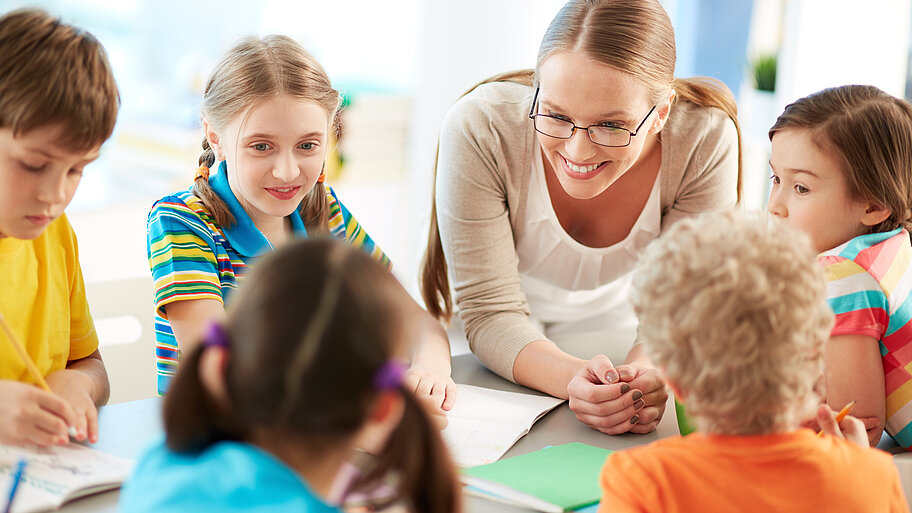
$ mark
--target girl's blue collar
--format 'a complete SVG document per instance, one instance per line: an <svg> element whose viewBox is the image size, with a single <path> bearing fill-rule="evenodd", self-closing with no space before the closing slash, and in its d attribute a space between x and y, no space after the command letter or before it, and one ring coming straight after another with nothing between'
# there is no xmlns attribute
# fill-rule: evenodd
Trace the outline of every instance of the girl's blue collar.
<svg viewBox="0 0 912 513"><path fill-rule="evenodd" d="M218 197L224 201L235 220L235 224L228 227L221 227L232 248L240 255L246 257L255 257L274 250L273 246L254 224L249 215L237 199L230 187L227 175L226 161L221 161L216 173L209 175L209 185ZM288 216L291 223L294 236L307 238L307 231L297 209Z"/></svg>

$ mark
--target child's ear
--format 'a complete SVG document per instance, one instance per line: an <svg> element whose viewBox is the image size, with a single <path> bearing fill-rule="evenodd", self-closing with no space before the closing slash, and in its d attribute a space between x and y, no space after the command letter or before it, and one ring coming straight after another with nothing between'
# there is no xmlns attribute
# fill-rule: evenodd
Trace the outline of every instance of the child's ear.
<svg viewBox="0 0 912 513"><path fill-rule="evenodd" d="M665 380L666 386L671 390L675 398L679 400L683 401L686 395L682 390L680 390L676 383L669 380L666 375ZM660 368L660 371L664 377L665 375L664 368Z"/></svg>
<svg viewBox="0 0 912 513"><path fill-rule="evenodd" d="M355 436L353 441L355 446L372 454L379 454L386 445L391 434L399 424L404 413L405 403L400 391L392 390L382 392L373 406L366 422Z"/></svg>
<svg viewBox="0 0 912 513"><path fill-rule="evenodd" d="M210 147L215 155L217 160L220 161L225 160L224 154L219 143L219 137L212 126L207 119L203 118L203 126L206 138Z"/></svg>
<svg viewBox="0 0 912 513"><path fill-rule="evenodd" d="M222 404L226 404L228 400L227 390L224 373L227 363L228 353L224 348L216 346L210 346L203 349L203 353L200 355L199 370L200 380L205 388L212 397Z"/></svg>
<svg viewBox="0 0 912 513"><path fill-rule="evenodd" d="M889 218L892 211L883 205L876 203L869 203L866 208L860 220L865 226L876 226Z"/></svg>
<svg viewBox="0 0 912 513"><path fill-rule="evenodd" d="M391 422L397 425L404 412L404 399L399 391L395 390L383 391L379 396L368 421L376 423L382 423Z"/></svg>

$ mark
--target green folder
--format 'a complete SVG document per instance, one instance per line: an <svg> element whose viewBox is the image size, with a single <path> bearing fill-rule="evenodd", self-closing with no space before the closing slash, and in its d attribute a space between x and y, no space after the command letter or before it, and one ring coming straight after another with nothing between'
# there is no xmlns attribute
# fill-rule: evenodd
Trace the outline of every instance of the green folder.
<svg viewBox="0 0 912 513"><path fill-rule="evenodd" d="M601 495L599 475L606 458L613 451L577 442L543 448L537 451L462 470L462 480L468 485L467 492L502 501L530 507L539 511L558 512L578 509L598 502Z"/></svg>

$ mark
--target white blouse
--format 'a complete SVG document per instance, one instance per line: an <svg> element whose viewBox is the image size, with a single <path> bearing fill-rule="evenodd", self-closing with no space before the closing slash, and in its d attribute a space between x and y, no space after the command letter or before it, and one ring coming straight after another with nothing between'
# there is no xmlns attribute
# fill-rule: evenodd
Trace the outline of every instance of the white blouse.
<svg viewBox="0 0 912 513"><path fill-rule="evenodd" d="M534 320L540 323L548 336L585 334L595 332L612 332L625 342L628 349L635 337L636 319L629 297L631 272L643 249L659 236L661 219L658 175L653 185L648 200L629 234L621 241L608 247L596 248L583 245L566 233L559 222L552 206L545 177L540 145L535 141L525 218L525 226L520 239L516 241L522 289L526 296Z"/></svg>

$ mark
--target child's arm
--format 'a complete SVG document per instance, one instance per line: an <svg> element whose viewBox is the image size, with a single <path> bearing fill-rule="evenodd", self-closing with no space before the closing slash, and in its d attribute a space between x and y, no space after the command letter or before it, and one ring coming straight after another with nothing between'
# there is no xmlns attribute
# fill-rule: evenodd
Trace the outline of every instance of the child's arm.
<svg viewBox="0 0 912 513"><path fill-rule="evenodd" d="M106 371L99 351L97 350L85 358L70 361L65 369L54 372L47 376L47 382L53 392L67 403L74 413L72 425L76 430L77 434L74 439L81 441L87 440L92 443L97 442L98 435L97 416L97 406L105 404L109 396L109 383Z"/></svg>
<svg viewBox="0 0 912 513"><path fill-rule="evenodd" d="M424 310L416 305L421 325L420 341L413 356L411 365L406 375L406 384L422 402L427 403L431 406L431 413L437 413L443 416L443 410L450 410L454 406L456 398L456 389L455 384L451 377L451 363L449 342L446 333L438 322ZM445 427L445 420L438 423Z"/></svg>
<svg viewBox="0 0 912 513"><path fill-rule="evenodd" d="M44 446L64 444L69 441L68 426L76 423L76 416L69 404L61 397L32 385L10 380L0 380L0 396L4 399L0 403L0 443L12 445L35 445Z"/></svg>
<svg viewBox="0 0 912 513"><path fill-rule="evenodd" d="M206 328L210 323L222 321L225 317L224 307L221 302L211 299L197 299L193 300L174 301L164 306L175 337L182 353L188 353L201 341Z"/></svg>
<svg viewBox="0 0 912 513"><path fill-rule="evenodd" d="M865 426L869 443L874 447L879 442L884 428L886 412L883 366L878 341L872 337L863 335L839 335L830 338L826 348L826 402L832 409L839 410L852 401L857 401L852 415L862 421Z"/></svg>

